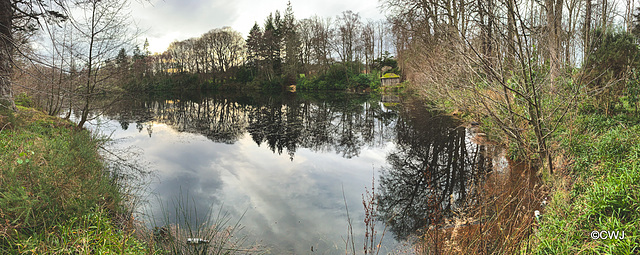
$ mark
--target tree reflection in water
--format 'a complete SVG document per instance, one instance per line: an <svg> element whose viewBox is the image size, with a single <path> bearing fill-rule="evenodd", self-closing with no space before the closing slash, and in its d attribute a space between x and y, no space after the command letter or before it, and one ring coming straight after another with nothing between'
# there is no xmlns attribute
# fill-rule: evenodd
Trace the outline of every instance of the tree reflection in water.
<svg viewBox="0 0 640 255"><path fill-rule="evenodd" d="M147 132L152 135L152 123L162 123L170 126L178 131L201 134L214 142L232 144L236 142L248 133L256 144L265 145L275 153L281 154L285 151L293 161L296 150L300 147L323 152L333 151L347 158L358 156L363 147L380 145L391 139L391 128L397 118L396 112L385 109L379 102L379 96L371 94L357 94L341 93L321 94L287 93L276 95L246 95L223 93L207 95L186 95L165 97L159 96L133 96L117 101L106 114L109 118L118 120L122 128L126 130L130 123L136 123L136 128L141 132L146 122Z"/></svg>
<svg viewBox="0 0 640 255"><path fill-rule="evenodd" d="M333 152L345 158L358 157L366 147L381 147L389 145L392 151L386 155L387 166L382 169L379 179L380 191L378 199L380 216L390 223L390 229L398 239L402 239L427 225L435 223L440 224L457 208L463 208L473 201L475 192L472 188L492 167L492 161L484 156L485 147L470 142L468 131L449 116L439 115L427 111L426 105L416 104L403 105L403 110L389 110L381 104L379 96L371 94L327 93L287 93L275 95L218 93L208 95L134 96L112 103L111 110L105 113L109 119L117 120L124 130L134 123L139 132L145 130L152 137L154 124L165 124L178 131L200 134L217 143L233 144L244 138L251 138L257 145L266 147L274 153L286 153L292 161L297 151L304 147L315 152Z"/></svg>
<svg viewBox="0 0 640 255"><path fill-rule="evenodd" d="M445 218L451 216L452 209L464 207L474 194L472 188L479 178L489 171L492 166L491 160L485 157L484 148L471 142L466 128L462 127L451 117L428 112L426 105L414 104L402 111L395 129L396 137L396 150L387 154L388 168L383 169L380 179L381 193L378 198L380 214L383 220L389 222L391 231L399 240L403 239L429 224L441 224Z"/></svg>

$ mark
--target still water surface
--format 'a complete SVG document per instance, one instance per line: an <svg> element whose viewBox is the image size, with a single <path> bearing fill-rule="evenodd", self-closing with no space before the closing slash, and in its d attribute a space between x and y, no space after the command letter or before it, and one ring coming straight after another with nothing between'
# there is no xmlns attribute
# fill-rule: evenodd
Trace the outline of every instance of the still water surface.
<svg viewBox="0 0 640 255"><path fill-rule="evenodd" d="M366 188L371 188L374 177L380 217L390 223L383 244L382 255L398 247L398 242L431 222L439 221L454 209L465 206L473 195L472 185L495 166L503 163L486 157L486 148L471 142L470 132L450 117L429 112L423 104L408 103L401 106L385 107L378 94L328 93L289 93L268 95L258 94L221 93L201 95L174 95L168 96L130 95L116 101L100 119L98 129L118 141L112 146L120 148L135 147L157 176L149 186L154 198L150 199L146 210L149 215L163 215L158 201L169 202L185 198L195 201L194 209L201 213L222 208L237 219L242 215L243 233L252 241L258 242L273 254L310 254L312 245L314 254L344 254L348 230L345 200L348 205L357 247L361 247L364 239L364 212L362 201ZM378 223L378 237L382 232L384 223Z"/></svg>

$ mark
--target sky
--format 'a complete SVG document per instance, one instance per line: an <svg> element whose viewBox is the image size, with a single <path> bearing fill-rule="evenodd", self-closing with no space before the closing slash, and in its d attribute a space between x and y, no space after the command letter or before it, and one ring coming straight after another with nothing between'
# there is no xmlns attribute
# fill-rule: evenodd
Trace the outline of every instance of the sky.
<svg viewBox="0 0 640 255"><path fill-rule="evenodd" d="M262 26L266 17L272 12L279 10L284 13L288 0L180 0L151 0L149 1L131 1L132 17L143 33L138 44L142 45L145 39L149 40L149 48L151 52L163 52L171 42L199 36L212 29L229 26L246 36L256 20ZM378 0L334 0L312 1L306 0L291 0L292 7L297 20L317 15L321 17L330 17L334 18L342 12L348 10L358 13L363 21L368 19L375 20L385 18L378 6Z"/></svg>

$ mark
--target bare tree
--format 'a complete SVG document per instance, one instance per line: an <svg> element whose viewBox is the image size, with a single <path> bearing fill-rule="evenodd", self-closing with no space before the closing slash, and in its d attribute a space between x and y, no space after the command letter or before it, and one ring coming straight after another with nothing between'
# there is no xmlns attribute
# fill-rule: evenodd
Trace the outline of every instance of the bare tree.
<svg viewBox="0 0 640 255"><path fill-rule="evenodd" d="M417 83L426 96L445 98L454 103L458 108L472 112L482 112L509 140L514 142L530 156L538 157L549 172L553 173L553 150L546 142L554 133L566 114L572 109L583 84L575 86L557 86L564 78L561 71L565 64L562 43L568 40L562 25L562 6L564 2L560 0L548 0L543 3L533 1L522 3L514 0L476 1L474 5L465 5L456 11L437 0L422 1L402 0L388 0L386 6L397 15L392 18L400 62L410 78ZM464 11L471 15L466 24L457 23L450 16ZM551 70L545 71L545 63L550 64ZM456 28L455 34L450 31L452 27ZM533 147L529 141L535 141Z"/></svg>
<svg viewBox="0 0 640 255"><path fill-rule="evenodd" d="M79 1L64 5L66 14L69 18L70 23L74 28L79 36L77 39L79 43L78 56L79 60L85 65L82 71L84 78L83 90L81 94L83 101L83 105L81 111L81 117L78 124L79 128L83 127L89 116L91 110L91 102L97 94L98 89L104 89L105 80L111 78L111 74L106 72L101 72L103 67L105 67L109 60L114 59L120 49L124 46L131 42L135 35L129 29L131 25L130 20L131 15L127 12L128 0L113 0L109 1L91 0Z"/></svg>
<svg viewBox="0 0 640 255"><path fill-rule="evenodd" d="M332 62L331 45L332 38L333 38L335 33L332 27L332 20L329 18L323 19L317 16L311 17L312 23L312 46L315 57L318 63L322 66L327 67Z"/></svg>
<svg viewBox="0 0 640 255"><path fill-rule="evenodd" d="M362 30L362 33L361 37L363 42L363 46L364 50L363 49L365 64L365 69L368 74L370 71L370 66L374 58L376 41L375 35L374 22L369 20L364 26Z"/></svg>
<svg viewBox="0 0 640 255"><path fill-rule="evenodd" d="M562 30L561 26L562 18L562 6L563 0L545 0L545 6L547 22L547 37L548 41L547 43L549 55L550 71L550 80L553 91L555 81L559 76L560 69L562 68L561 47L561 34Z"/></svg>
<svg viewBox="0 0 640 255"><path fill-rule="evenodd" d="M4 107L16 110L13 98L13 84L11 79L16 63L16 53L25 57L27 53L20 50L20 48L27 44L29 38L38 28L40 18L61 17L65 16L55 9L65 1L54 1L36 0L24 1L0 0L0 107Z"/></svg>
<svg viewBox="0 0 640 255"><path fill-rule="evenodd" d="M205 35L208 39L208 46L211 50L210 54L211 58L210 60L214 62L213 66L217 66L221 72L226 72L232 67L238 65L241 61L242 50L244 46L244 41L240 33L228 27L223 27L225 28L211 30Z"/></svg>
<svg viewBox="0 0 640 255"><path fill-rule="evenodd" d="M353 12L349 10L343 12L342 15L337 17L337 30L338 34L336 44L337 51L343 62L350 62L357 61L357 56L361 50L360 39L360 32L362 25L359 14Z"/></svg>
<svg viewBox="0 0 640 255"><path fill-rule="evenodd" d="M583 42L584 50L583 48L584 55L588 55L590 51L590 36L591 32L592 14L592 0L585 0L585 16L583 24ZM584 61L587 58L583 58Z"/></svg>

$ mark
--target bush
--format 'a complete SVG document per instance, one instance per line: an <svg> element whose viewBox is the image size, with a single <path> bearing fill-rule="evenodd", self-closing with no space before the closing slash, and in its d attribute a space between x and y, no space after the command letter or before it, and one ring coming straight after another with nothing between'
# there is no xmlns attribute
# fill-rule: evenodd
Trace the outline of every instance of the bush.
<svg viewBox="0 0 640 255"><path fill-rule="evenodd" d="M602 92L595 95L594 102L594 106L607 114L612 115L616 113L616 106L619 102L620 97L624 95L627 91L626 86L631 84L623 81L628 73L628 66L634 67L640 65L640 51L637 46L635 37L631 33L625 32L617 32L596 30L591 37L593 40L591 44L594 50L589 56L584 68L585 80L590 81L589 86L593 89L602 89Z"/></svg>
<svg viewBox="0 0 640 255"><path fill-rule="evenodd" d="M297 90L337 90L369 88L376 89L380 87L380 80L377 71L370 74L365 74L358 72L364 67L360 64L356 63L338 63L332 65L325 73L309 77L303 74L299 75L297 82Z"/></svg>
<svg viewBox="0 0 640 255"><path fill-rule="evenodd" d="M16 105L19 105L25 107L31 107L35 106L33 104L32 98L24 92L22 92L16 96L14 100Z"/></svg>

